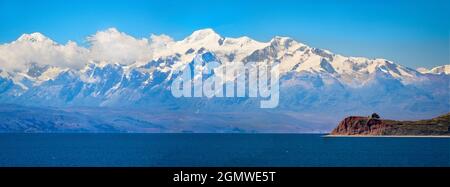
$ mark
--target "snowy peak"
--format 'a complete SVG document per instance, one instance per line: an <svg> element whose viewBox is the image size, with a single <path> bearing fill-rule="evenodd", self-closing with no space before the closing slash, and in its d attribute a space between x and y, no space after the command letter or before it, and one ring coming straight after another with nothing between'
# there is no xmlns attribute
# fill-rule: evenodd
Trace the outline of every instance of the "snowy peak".
<svg viewBox="0 0 450 187"><path fill-rule="evenodd" d="M292 38L288 37L279 36L275 36L275 37L271 39L270 43L275 44L290 44L288 43L295 41Z"/></svg>
<svg viewBox="0 0 450 187"><path fill-rule="evenodd" d="M442 74L449 75L450 73L450 65L441 65L443 66L438 66L431 69L423 68L425 67L420 67L416 69L417 71L423 74Z"/></svg>
<svg viewBox="0 0 450 187"><path fill-rule="evenodd" d="M415 70L421 73L424 74L425 74L429 72L429 69L422 67L420 67Z"/></svg>
<svg viewBox="0 0 450 187"><path fill-rule="evenodd" d="M216 43L220 45L222 44L221 41L223 41L223 38L213 30L209 28L205 29L203 29L195 31L189 36L183 40L186 43L200 43L209 44L206 42L213 42L211 43L218 42Z"/></svg>
<svg viewBox="0 0 450 187"><path fill-rule="evenodd" d="M22 34L17 40L17 42L27 42L36 43L47 42L54 43L53 41L44 35L38 32L34 32L36 33L26 34Z"/></svg>
<svg viewBox="0 0 450 187"><path fill-rule="evenodd" d="M27 89L31 87L40 85L42 83L50 80L54 80L61 72L68 70L63 68L47 65L40 65L36 63L31 63L27 65L27 70L23 71L10 72L7 77L11 79L14 83L18 84L22 87Z"/></svg>
<svg viewBox="0 0 450 187"><path fill-rule="evenodd" d="M446 74L446 75L450 74L450 65L444 65L442 66L438 66L434 68L432 68L429 72L429 73L436 74Z"/></svg>
<svg viewBox="0 0 450 187"><path fill-rule="evenodd" d="M31 63L29 69L28 67L28 71L26 73L28 76L36 78L37 77L41 76L44 72L48 70L50 66L48 65L39 65L36 63Z"/></svg>
<svg viewBox="0 0 450 187"><path fill-rule="evenodd" d="M236 47L237 49L242 48L246 46L264 45L266 43L259 42L250 38L246 36L242 36L244 37L234 38L228 38L228 37L224 39L223 46L228 47ZM254 50L256 50L255 48Z"/></svg>
<svg viewBox="0 0 450 187"><path fill-rule="evenodd" d="M276 36L270 41L270 45L279 50L287 50L291 52L292 52L299 49L301 47L306 45L300 43L289 37L284 37Z"/></svg>

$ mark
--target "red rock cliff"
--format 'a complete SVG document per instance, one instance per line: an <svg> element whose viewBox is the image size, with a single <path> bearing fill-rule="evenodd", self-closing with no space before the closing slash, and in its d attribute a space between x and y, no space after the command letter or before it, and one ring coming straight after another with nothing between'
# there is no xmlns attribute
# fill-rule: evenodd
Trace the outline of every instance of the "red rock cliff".
<svg viewBox="0 0 450 187"><path fill-rule="evenodd" d="M372 118L357 116L350 116L341 121L337 127L331 132L331 135L383 135L383 132L387 129L392 127L393 126L383 122L383 120Z"/></svg>
<svg viewBox="0 0 450 187"><path fill-rule="evenodd" d="M422 136L427 135L446 136L450 136L450 113L449 113L430 119L425 120L409 121L400 121L383 119L379 119L379 115L373 113L371 118L367 117L354 116L348 117L341 121L337 127L331 132L331 135L420 135Z"/></svg>

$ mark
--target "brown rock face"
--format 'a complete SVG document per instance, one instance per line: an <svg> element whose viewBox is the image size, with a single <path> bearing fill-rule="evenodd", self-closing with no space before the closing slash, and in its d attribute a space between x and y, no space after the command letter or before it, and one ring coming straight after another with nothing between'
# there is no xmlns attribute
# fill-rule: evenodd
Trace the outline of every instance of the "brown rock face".
<svg viewBox="0 0 450 187"><path fill-rule="evenodd" d="M329 134L334 135L425 135L450 136L450 113L438 116L438 117L426 120L410 121L400 121L381 119L357 116L352 116L348 117L341 121L337 127Z"/></svg>
<svg viewBox="0 0 450 187"><path fill-rule="evenodd" d="M393 126L383 122L383 120L365 117L357 116L351 116L346 118L342 121L339 124L331 133L331 135L383 135L384 131Z"/></svg>

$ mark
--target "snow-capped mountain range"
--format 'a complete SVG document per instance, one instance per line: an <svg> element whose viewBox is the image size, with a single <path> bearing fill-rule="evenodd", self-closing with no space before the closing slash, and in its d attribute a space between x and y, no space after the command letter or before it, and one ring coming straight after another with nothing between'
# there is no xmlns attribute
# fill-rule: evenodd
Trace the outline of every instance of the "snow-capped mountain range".
<svg viewBox="0 0 450 187"><path fill-rule="evenodd" d="M423 69L415 70L385 59L371 59L360 57L347 57L325 50L311 47L287 37L275 37L267 42L256 41L248 37L230 38L221 36L211 29L198 30L180 41L176 41L165 35L153 35L149 38L137 39L113 29L109 29L88 37L89 47L82 47L71 41L64 45L59 44L39 33L25 34L15 41L0 46L0 103L45 107L96 107L150 109L148 108L173 111L190 110L198 113L205 112L243 111L262 112L253 98L174 98L170 92L170 84L176 76L175 71L199 58L207 62L213 60L219 61L222 65L238 62L280 62L280 106L269 111L294 116L294 119L313 121L323 116L327 123L334 122L346 115L352 114L359 115L374 112L381 113L382 117L392 117L404 119L427 118L450 111L450 64L429 70Z"/></svg>
<svg viewBox="0 0 450 187"><path fill-rule="evenodd" d="M431 69L427 69L422 67L421 68L417 68L417 72L418 71L424 74L445 74L449 75L450 73L450 65L445 65L441 66L438 66Z"/></svg>

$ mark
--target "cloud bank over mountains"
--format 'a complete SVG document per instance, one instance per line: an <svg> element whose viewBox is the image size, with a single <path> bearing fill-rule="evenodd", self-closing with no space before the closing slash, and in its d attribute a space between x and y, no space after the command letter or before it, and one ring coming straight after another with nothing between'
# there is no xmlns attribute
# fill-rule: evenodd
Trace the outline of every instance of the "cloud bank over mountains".
<svg viewBox="0 0 450 187"><path fill-rule="evenodd" d="M26 69L30 63L35 63L43 65L48 65L62 67L79 68L83 66L83 62L85 62L89 53L88 49L78 46L75 42L69 41L66 45L61 45L56 43L50 39L39 33L33 33L31 34L24 34L17 40L11 43L0 45L0 63L3 69L11 71L20 71Z"/></svg>
<svg viewBox="0 0 450 187"><path fill-rule="evenodd" d="M156 42L150 43L149 39L145 38L139 39L121 32L114 28L110 28L103 31L99 31L93 35L87 37L88 48L80 46L75 42L69 41L65 44L59 44L40 33L24 34L15 41L0 45L0 62L2 69L13 71L21 71L27 68L29 64L34 63L41 65L47 65L65 68L81 69L88 62L101 62L125 64L129 64L137 62L149 62L152 58L152 46L158 45L159 39L154 36L150 38ZM163 40L169 37L162 38Z"/></svg>
<svg viewBox="0 0 450 187"><path fill-rule="evenodd" d="M114 28L111 28L104 31L100 31L93 35L87 38L90 44L88 59L96 61L103 61L112 63L129 64L137 62L149 62L152 58L152 49L148 39L146 38L138 39L121 32Z"/></svg>

